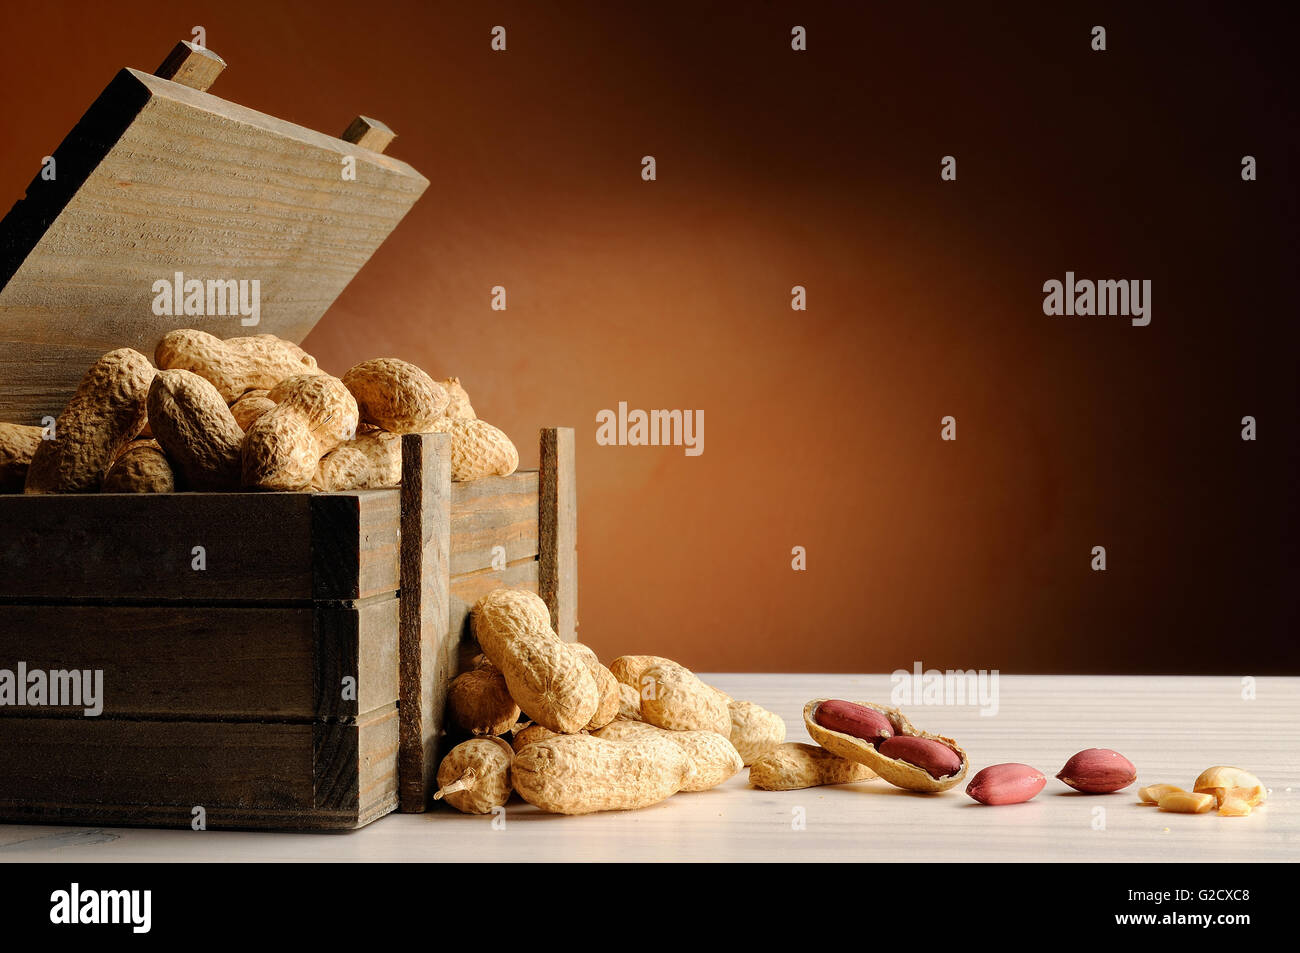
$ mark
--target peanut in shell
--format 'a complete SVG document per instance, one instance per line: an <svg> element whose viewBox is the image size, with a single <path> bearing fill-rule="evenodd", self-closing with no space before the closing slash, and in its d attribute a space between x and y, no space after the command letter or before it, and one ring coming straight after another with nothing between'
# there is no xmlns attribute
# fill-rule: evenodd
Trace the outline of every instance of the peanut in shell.
<svg viewBox="0 0 1300 953"><path fill-rule="evenodd" d="M770 791L787 791L819 786L853 783L875 780L877 776L872 770L859 762L839 757L824 748L804 743L786 742L777 746L752 764L749 771L749 782L753 787Z"/></svg>
<svg viewBox="0 0 1300 953"><path fill-rule="evenodd" d="M751 702L732 700L728 706L731 723L730 741L742 757L743 764L750 765L772 751L785 740L786 728L784 720L778 715Z"/></svg>
<svg viewBox="0 0 1300 953"><path fill-rule="evenodd" d="M593 733L596 738L615 741L635 741L648 735L664 738L680 746L690 759L694 770L694 777L684 784L682 791L697 792L709 790L727 780L743 768L741 757L732 744L725 738L711 731L671 731L638 721L616 721Z"/></svg>
<svg viewBox="0 0 1300 953"><path fill-rule="evenodd" d="M517 753L529 745L553 738L562 737L564 733L553 731L541 725L530 723L518 725L511 742L512 749Z"/></svg>
<svg viewBox="0 0 1300 953"><path fill-rule="evenodd" d="M567 734L525 746L516 755L511 769L515 790L530 803L549 813L574 814L637 809L651 806L682 790L691 780L694 769L683 748L665 738L649 736L626 742L609 741L585 734Z"/></svg>
<svg viewBox="0 0 1300 953"><path fill-rule="evenodd" d="M147 399L156 371L144 355L130 348L121 348L106 353L91 366L56 422L52 439L42 439L35 449L27 469L24 486L24 493L82 493L99 491L104 476L122 448L137 437L147 421Z"/></svg>
<svg viewBox="0 0 1300 953"><path fill-rule="evenodd" d="M269 399L269 389L254 389L247 392L230 404L231 413L242 430L246 432L258 418L275 407L275 402Z"/></svg>
<svg viewBox="0 0 1300 953"><path fill-rule="evenodd" d="M401 436L377 428L357 433L355 438L341 445L361 452L368 458L369 466L366 487L371 488L397 487L401 481L402 457Z"/></svg>
<svg viewBox="0 0 1300 953"><path fill-rule="evenodd" d="M41 441L43 432L41 427L0 422L0 493L22 493L29 465L35 452Z"/></svg>
<svg viewBox="0 0 1300 953"><path fill-rule="evenodd" d="M571 645L560 640L551 626L547 606L536 593L522 589L499 588L484 595L473 609L473 631L483 651L504 675L511 697L531 720L555 731L565 733L580 731L589 724L600 706L598 687L583 658Z"/></svg>
<svg viewBox="0 0 1300 953"><path fill-rule="evenodd" d="M593 731L602 728L615 720L620 709L621 698L619 690L621 685L600 661L595 651L581 642L572 642L571 646L583 659L597 686L599 699L598 709L585 729Z"/></svg>
<svg viewBox="0 0 1300 953"><path fill-rule="evenodd" d="M477 415L472 405L468 394L458 378L454 377L440 381L441 385L448 395L448 402L445 412L445 416L459 419L476 419Z"/></svg>
<svg viewBox="0 0 1300 953"><path fill-rule="evenodd" d="M731 716L727 702L721 694L703 682L688 669L676 663L661 663L650 667L642 673L641 710L643 720L659 727L674 730L702 730L713 731L727 738L731 731Z"/></svg>
<svg viewBox="0 0 1300 953"><path fill-rule="evenodd" d="M268 334L237 337L223 340L209 333L195 329L176 329L164 335L156 347L155 358L159 369L184 369L202 376L216 387L223 400L229 405L251 389L271 389L284 379L298 375L321 373L314 358L293 342Z"/></svg>
<svg viewBox="0 0 1300 953"><path fill-rule="evenodd" d="M369 478L369 460L364 453L344 443L322 456L319 462L316 475L312 480L310 486L313 491L324 492L343 491L367 487Z"/></svg>
<svg viewBox="0 0 1300 953"><path fill-rule="evenodd" d="M437 772L438 789L433 796L433 800L444 800L461 813L486 814L506 804L512 792L511 769L513 753L509 745L500 738L477 738L462 743L451 750L442 761Z"/></svg>
<svg viewBox="0 0 1300 953"><path fill-rule="evenodd" d="M640 693L642 686L641 677L646 670L653 666L665 663L676 664L673 660L662 657L650 655L624 655L616 658L609 664L609 669L618 681L629 686Z"/></svg>
<svg viewBox="0 0 1300 953"><path fill-rule="evenodd" d="M911 736L936 741L952 749L960 760L960 770L948 776L936 779L923 767L883 755L870 742L826 728L818 723L815 717L819 704L830 699L814 699L804 706L804 723L811 738L824 748L836 755L865 765L887 782L903 789L926 793L936 793L948 790L963 780L969 771L969 759L963 749L952 739L916 729L898 709L867 702L854 702L884 714L896 728L896 736Z"/></svg>
<svg viewBox="0 0 1300 953"><path fill-rule="evenodd" d="M452 681L448 689L447 704L449 713L460 727L474 735L494 736L503 734L518 722L521 711L509 693L504 676L498 669L476 669L462 674Z"/></svg>
<svg viewBox="0 0 1300 953"><path fill-rule="evenodd" d="M358 411L355 398L339 379L319 373L286 378L270 390L268 398L277 405L257 418L244 436L242 451L242 482L245 487L273 491L306 490L317 476L320 460L343 442L353 437L358 425Z"/></svg>
<svg viewBox="0 0 1300 953"><path fill-rule="evenodd" d="M443 416L428 428L429 432L446 433L451 436L451 477L454 482L466 482L490 476L506 476L515 472L519 463L518 450L503 431L480 419L459 419Z"/></svg>
<svg viewBox="0 0 1300 953"><path fill-rule="evenodd" d="M619 710L614 720L622 720L638 722L644 721L640 711L641 699L639 691L620 681L618 687L620 698Z"/></svg>
<svg viewBox="0 0 1300 953"><path fill-rule="evenodd" d="M395 434L429 433L437 420L444 416L448 403L448 392L417 365L395 358L380 358L366 361L354 366L343 375L342 381L355 397L361 420Z"/></svg>
<svg viewBox="0 0 1300 953"><path fill-rule="evenodd" d="M105 493L170 493L176 491L176 476L167 457L155 440L139 440L132 443L116 460L104 478L101 490Z"/></svg>
<svg viewBox="0 0 1300 953"><path fill-rule="evenodd" d="M204 377L183 368L158 371L147 397L148 413L155 439L181 478L185 489L201 491L235 491L240 485L241 451L244 434L216 387Z"/></svg>

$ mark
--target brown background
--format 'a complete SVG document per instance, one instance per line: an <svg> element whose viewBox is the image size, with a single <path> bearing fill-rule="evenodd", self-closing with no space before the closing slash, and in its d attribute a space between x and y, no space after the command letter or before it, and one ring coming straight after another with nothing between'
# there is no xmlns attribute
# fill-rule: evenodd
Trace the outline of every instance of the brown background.
<svg viewBox="0 0 1300 953"><path fill-rule="evenodd" d="M1296 102L1290 32L1268 15L1197 6L906 12L884 4L592 4L223 3L6 4L1 13L0 202L6 209L119 66L153 67L197 23L230 66L213 91L230 100L334 134L359 112L384 118L400 135L389 151L429 176L431 189L305 343L334 373L367 356L396 355L465 381L482 415L512 433L532 467L538 426L564 424L579 430L581 636L603 655L654 651L706 670L866 671L929 666L1053 672L1297 672L1297 570ZM1152 279L1153 322L1043 316L1041 283L1071 269L1081 277ZM595 414L623 400L632 407L703 409L705 452L595 445ZM789 51L792 24L808 27L809 52ZM1092 24L1108 27L1109 51L1088 49ZM1240 181L1242 155L1259 158L1259 182ZM1258 442L1238 439L1243 414L1259 418ZM508 53L490 52L489 29L507 26ZM809 311L790 311L791 285L808 287ZM507 286L509 311L489 310L489 288ZM958 182L939 181L942 155L957 156ZM641 155L657 156L658 182L640 181ZM1090 571L1091 546L1107 546L1109 571ZM938 439L943 415L957 416L958 442ZM808 571L791 571L792 546L808 547Z"/></svg>

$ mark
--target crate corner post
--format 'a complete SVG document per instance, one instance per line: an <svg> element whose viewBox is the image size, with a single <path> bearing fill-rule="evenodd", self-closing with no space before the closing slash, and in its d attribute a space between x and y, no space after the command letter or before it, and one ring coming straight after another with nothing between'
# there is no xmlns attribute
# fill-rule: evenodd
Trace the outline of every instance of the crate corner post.
<svg viewBox="0 0 1300 953"><path fill-rule="evenodd" d="M577 513L575 435L573 428L543 428L540 433L539 532L539 590L550 611L559 636L565 641L577 640Z"/></svg>
<svg viewBox="0 0 1300 953"><path fill-rule="evenodd" d="M406 814L426 811L435 776L447 685L454 673L455 660L448 620L451 500L450 437L445 434L410 434L402 436L399 633L399 810Z"/></svg>

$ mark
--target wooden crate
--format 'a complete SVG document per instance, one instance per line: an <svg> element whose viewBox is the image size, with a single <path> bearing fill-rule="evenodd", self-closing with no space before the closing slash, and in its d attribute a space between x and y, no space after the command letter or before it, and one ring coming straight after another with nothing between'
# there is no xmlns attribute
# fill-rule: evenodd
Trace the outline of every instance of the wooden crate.
<svg viewBox="0 0 1300 953"><path fill-rule="evenodd" d="M349 829L395 810L424 811L438 758L447 683L472 647L466 644L468 611L480 594L500 585L525 586L544 595L563 638L573 640L576 623L576 541L573 431L542 430L540 469L466 483L451 483L448 435L404 436L401 487L336 493L0 496L0 669L102 671L103 713L87 718L78 706L0 707L0 820L186 826L201 813L207 828ZM268 332L299 342L429 185L413 168L381 153L393 134L383 124L359 116L338 140L226 102L205 91L225 63L201 47L181 43L153 76L129 68L120 72L56 151L57 178L36 180L0 225L0 419L29 424L58 414L88 366L104 351L129 345L151 356L158 339L174 327L199 327L223 337ZM262 324L245 329L229 317L155 316L148 281L180 271L202 278L221 276L262 281ZM340 159L355 159L357 179L340 178Z"/></svg>
<svg viewBox="0 0 1300 953"><path fill-rule="evenodd" d="M103 671L103 714L88 718L80 707L0 707L0 816L2 820L187 826L202 806L208 827L325 829L358 827L394 809L424 810L438 756L447 683L473 648L467 616L478 595L503 584L542 592L567 639L575 637L573 431L543 430L541 470L452 484L446 435L406 436L402 488L334 493L3 496L0 508L0 669ZM193 568L201 546L204 569Z"/></svg>

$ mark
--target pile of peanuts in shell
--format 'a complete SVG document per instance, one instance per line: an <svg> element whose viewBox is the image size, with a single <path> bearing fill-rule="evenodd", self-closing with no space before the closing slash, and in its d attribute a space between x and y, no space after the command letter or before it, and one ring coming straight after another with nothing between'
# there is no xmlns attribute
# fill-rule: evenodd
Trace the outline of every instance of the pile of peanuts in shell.
<svg viewBox="0 0 1300 953"><path fill-rule="evenodd" d="M447 709L451 722L473 737L451 748L439 765L435 798L466 814L487 814L504 807L514 793L546 812L572 815L649 807L678 793L710 790L780 748L786 734L783 718L753 703L733 699L669 658L625 655L603 665L589 646L559 639L544 601L530 590L501 588L485 594L472 609L472 628L482 655L448 687Z"/></svg>
<svg viewBox="0 0 1300 953"><path fill-rule="evenodd" d="M916 729L895 707L833 699L813 699L804 708L805 726L816 744L786 742L784 719L756 704L731 698L671 659L649 655L621 656L605 667L589 647L559 639L544 601L530 590L499 588L484 595L472 609L472 628L482 654L449 686L447 713L458 728L473 737L452 747L439 765L435 798L466 814L487 814L504 808L514 794L546 812L572 815L650 807L678 793L710 790L748 766L750 785L761 790L786 791L880 779L909 791L939 794L965 779L969 758L954 740ZM1265 789L1253 776L1238 768L1216 767L1203 773L1190 793L1163 784L1141 789L1141 799L1168 811L1204 811L1217 804L1221 814L1237 816L1264 801ZM1136 782L1136 768L1120 754L1106 749L1089 749L1072 756L1057 777L1082 794L1114 793ZM980 770L965 789L972 798L988 806L1027 802L1043 789L1047 778L1028 764L1000 764Z"/></svg>
<svg viewBox="0 0 1300 953"><path fill-rule="evenodd" d="M512 473L518 466L518 450L502 431L478 418L458 378L438 381L415 365L392 357L360 362L338 379L320 370L314 357L295 344L268 334L222 339L200 330L181 329L168 332L157 345L154 363L133 348L116 348L94 363L51 429L0 422L0 492L53 493L165 493L179 491L335 491L398 486L401 478L401 434L448 433L451 437L451 475L456 482Z"/></svg>

